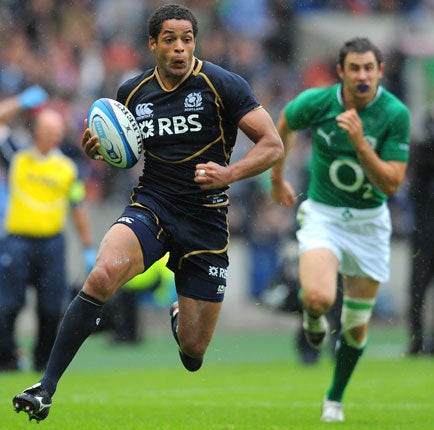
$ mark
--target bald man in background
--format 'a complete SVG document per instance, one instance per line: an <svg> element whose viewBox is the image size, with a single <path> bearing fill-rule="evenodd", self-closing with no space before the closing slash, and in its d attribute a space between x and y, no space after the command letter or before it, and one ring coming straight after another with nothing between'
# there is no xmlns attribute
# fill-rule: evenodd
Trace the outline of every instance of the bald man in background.
<svg viewBox="0 0 434 430"><path fill-rule="evenodd" d="M95 252L85 203L85 188L74 162L58 149L65 136L65 126L64 119L60 113L48 107L42 107L35 115L31 130L32 146L21 150L10 145L14 153L9 157L3 156L3 161L7 166L7 185L8 193L4 221L4 228L6 235L0 258L0 371L19 370L18 347L14 334L16 319L25 302L27 286L31 285L36 289L37 303L37 331L33 351L33 370L43 372L47 363L67 297L66 250L64 231L70 210L72 219L82 243L86 267L88 272L95 259Z"/></svg>

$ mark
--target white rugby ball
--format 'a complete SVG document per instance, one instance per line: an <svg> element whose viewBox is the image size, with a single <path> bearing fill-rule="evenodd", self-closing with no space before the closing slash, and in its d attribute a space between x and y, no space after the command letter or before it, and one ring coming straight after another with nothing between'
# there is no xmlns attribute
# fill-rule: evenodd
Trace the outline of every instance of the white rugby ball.
<svg viewBox="0 0 434 430"><path fill-rule="evenodd" d="M92 136L97 135L99 139L100 147L98 151L108 163L119 168L126 169L133 167L139 161L142 151L143 145L141 132L138 124L133 115L126 106L113 99L107 98L101 98L93 102L88 113L88 125Z"/></svg>

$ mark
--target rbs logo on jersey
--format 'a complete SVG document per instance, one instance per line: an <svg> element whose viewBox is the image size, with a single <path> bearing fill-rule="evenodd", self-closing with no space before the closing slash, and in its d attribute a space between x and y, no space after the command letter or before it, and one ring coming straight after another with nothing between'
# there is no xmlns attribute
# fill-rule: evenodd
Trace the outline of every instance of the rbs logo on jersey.
<svg viewBox="0 0 434 430"><path fill-rule="evenodd" d="M183 134L189 132L198 132L202 130L202 124L198 121L199 115L197 114L193 114L186 116L180 115L169 118L147 119L139 123L144 139L151 137L158 135L158 136L178 134Z"/></svg>

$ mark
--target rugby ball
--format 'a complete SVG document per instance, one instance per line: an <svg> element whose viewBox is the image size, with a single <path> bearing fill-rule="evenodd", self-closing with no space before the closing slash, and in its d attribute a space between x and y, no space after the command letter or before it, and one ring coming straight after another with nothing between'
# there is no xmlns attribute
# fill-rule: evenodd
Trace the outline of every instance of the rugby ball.
<svg viewBox="0 0 434 430"><path fill-rule="evenodd" d="M88 125L92 136L98 135L100 146L98 153L102 155L105 161L114 166L119 168L126 169L133 167L139 160L142 152L143 145L141 132L138 124L133 115L126 106L113 99L107 98L101 98L93 102L88 113Z"/></svg>

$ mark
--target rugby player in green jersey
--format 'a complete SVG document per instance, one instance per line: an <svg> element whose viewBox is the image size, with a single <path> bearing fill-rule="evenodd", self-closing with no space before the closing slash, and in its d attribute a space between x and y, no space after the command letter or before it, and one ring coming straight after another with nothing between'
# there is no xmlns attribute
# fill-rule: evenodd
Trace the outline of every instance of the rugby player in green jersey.
<svg viewBox="0 0 434 430"><path fill-rule="evenodd" d="M297 214L300 228L296 233L300 251L299 274L302 291L300 297L303 307L303 326L307 340L315 348L321 348L327 339L328 327L325 315L335 301L338 272L343 276L344 296L341 321L342 329L338 339L333 379L323 401L321 421L344 421L343 396L356 365L366 346L369 323L380 285L389 278L391 220L386 201L400 186L405 176L409 150L410 117L408 108L379 83L384 71L384 64L380 50L366 38L354 38L343 45L339 53L337 72L341 82L328 88L307 89L286 105L282 111L277 126L287 155L294 143L297 130L309 128L312 133L312 149L311 174L306 201L301 204ZM296 194L285 178L285 160L281 160L271 170L272 196L278 203L290 207L296 201Z"/></svg>

